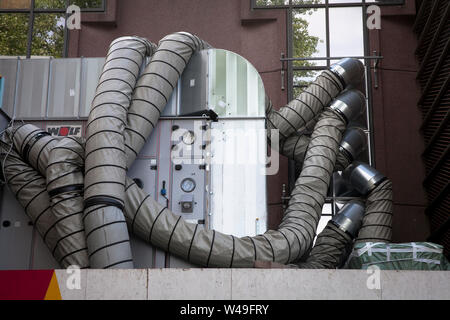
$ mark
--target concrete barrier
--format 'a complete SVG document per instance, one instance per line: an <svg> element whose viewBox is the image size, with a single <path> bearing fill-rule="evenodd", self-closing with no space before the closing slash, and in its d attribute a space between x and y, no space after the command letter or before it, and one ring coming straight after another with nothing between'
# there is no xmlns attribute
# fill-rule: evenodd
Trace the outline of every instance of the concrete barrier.
<svg viewBox="0 0 450 320"><path fill-rule="evenodd" d="M67 270L59 270L55 271L57 277L62 299L67 300L170 300L212 300L216 299L235 300L300 300L330 299L345 300L437 299L450 299L450 272L416 271L382 271L369 273L365 270L333 270L251 269L149 269L147 270L79 270L70 274Z"/></svg>

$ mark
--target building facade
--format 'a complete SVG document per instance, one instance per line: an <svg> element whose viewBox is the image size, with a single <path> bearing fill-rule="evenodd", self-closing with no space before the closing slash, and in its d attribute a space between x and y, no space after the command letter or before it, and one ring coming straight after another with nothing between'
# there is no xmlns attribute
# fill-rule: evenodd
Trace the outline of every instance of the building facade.
<svg viewBox="0 0 450 320"><path fill-rule="evenodd" d="M363 88L368 98L368 106L363 125L370 139L367 160L392 180L394 188L394 208L393 242L426 241L430 235L430 220L435 242L448 244L448 219L449 213L448 170L448 19L449 3L445 0L348 1L322 0L302 1L226 0L134 0L130 1L118 0L92 1L91 5L86 5L89 1L63 1L53 9L43 5L37 6L41 1L14 1L0 1L1 15L14 15L28 21L27 32L18 41L27 41L18 52L0 54L17 55L46 55L36 50L34 42L45 27L45 16L52 15L58 19L70 19L71 15L65 11L69 3L82 4L81 30L58 29L59 39L53 39L59 55L69 57L100 57L105 55L111 40L124 35L135 35L144 37L156 43L167 34L178 31L187 31L195 34L215 47L236 52L252 63L260 73L267 93L277 108L287 103L311 78L342 56L356 56L365 62L367 78ZM276 228L283 214L282 191L295 181L295 169L282 157L279 174L268 177L269 226ZM366 23L369 18L378 13L371 5L377 5L380 10L379 28L369 29ZM336 211L336 198L329 197L329 215ZM302 39L309 43L313 47L301 46ZM48 55L56 55L52 50Z"/></svg>

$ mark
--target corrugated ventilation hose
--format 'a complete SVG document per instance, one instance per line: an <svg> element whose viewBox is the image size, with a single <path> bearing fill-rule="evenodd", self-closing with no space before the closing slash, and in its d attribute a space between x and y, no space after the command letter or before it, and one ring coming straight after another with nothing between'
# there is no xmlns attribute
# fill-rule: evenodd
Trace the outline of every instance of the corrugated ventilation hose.
<svg viewBox="0 0 450 320"><path fill-rule="evenodd" d="M134 37L124 37L113 41L109 49L92 105L87 126L85 165L85 180L84 191L85 211L84 222L87 230L96 230L95 234L87 239L91 268L133 268L133 261L128 233L123 212L125 199L126 157L124 136L127 125L127 114L131 101L131 97L137 82L140 71L147 57L152 54L153 46L145 39Z"/></svg>
<svg viewBox="0 0 450 320"><path fill-rule="evenodd" d="M255 260L270 261L286 264L296 262L311 249L332 174L336 167L336 159L342 158L341 168L352 162L341 142L348 121L359 113L365 102L360 93L353 90L341 91L362 76L362 66L358 60L345 59L329 70L324 71L299 97L279 111L274 111L268 102L267 129L279 129L281 134L280 142L284 149L292 151L292 158L303 161L303 169L297 181L287 210L279 228L254 237L239 238L189 223L154 200L125 175L155 126L179 78L194 52L210 46L190 33L180 32L168 36L161 40L156 50L147 40L135 37L119 38L111 44L89 118L86 141L71 139L56 140L30 124L9 130L3 137L4 143L2 155L10 185L29 215L33 220L57 259L66 266L70 263L97 268L129 268L133 266L128 234L128 230L155 246L198 265L209 267L253 267ZM345 232L333 223L317 240L316 247L329 247L329 239L336 233L346 240ZM306 126L315 127L310 138L304 139L297 136ZM71 221L70 228L54 227L61 220ZM12 142L19 153L6 151ZM152 56L150 63L141 71L147 56ZM84 216L79 215L83 208L81 196L84 190ZM39 206L29 206L39 196ZM298 139L291 148L291 139ZM19 174L24 168L28 173Z"/></svg>
<svg viewBox="0 0 450 320"><path fill-rule="evenodd" d="M11 191L15 194L19 202L24 208L26 213L46 244L50 251L61 266L65 268L72 265L76 265L85 268L89 266L82 224L80 224L81 218L81 213L72 211L69 203L73 203L73 198L64 196L50 200L46 178L34 168L24 161L22 157L15 151L18 149L11 149L12 137L21 129L31 129L35 134L39 134L41 138L50 141L54 141L42 131L33 126L28 125L19 127L10 127L2 137L1 144L2 153L1 155L5 178ZM36 149L36 154L41 154L40 149ZM62 208L69 208L70 210L66 211Z"/></svg>

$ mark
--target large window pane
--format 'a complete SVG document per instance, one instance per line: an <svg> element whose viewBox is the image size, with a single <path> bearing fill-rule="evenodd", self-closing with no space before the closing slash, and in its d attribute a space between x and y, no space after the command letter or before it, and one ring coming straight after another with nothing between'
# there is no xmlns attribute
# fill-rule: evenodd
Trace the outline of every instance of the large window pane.
<svg viewBox="0 0 450 320"><path fill-rule="evenodd" d="M335 57L352 56L364 56L363 24L362 17L362 7L348 7L346 8L330 8L329 17L330 15L330 55Z"/></svg>
<svg viewBox="0 0 450 320"><path fill-rule="evenodd" d="M32 49L32 55L47 56L52 56L56 58L59 58L63 56L64 40L64 32L65 18L64 14L61 14L36 14L34 23Z"/></svg>
<svg viewBox="0 0 450 320"><path fill-rule="evenodd" d="M21 14L0 14L0 55L13 56L22 56L26 55L27 51L27 40L28 28L29 14Z"/></svg>
<svg viewBox="0 0 450 320"><path fill-rule="evenodd" d="M297 9L293 11L292 21L293 27L293 57L299 58L306 57L322 57L326 56L326 36L325 9ZM322 65L326 65L326 61L294 61L294 67L302 67Z"/></svg>

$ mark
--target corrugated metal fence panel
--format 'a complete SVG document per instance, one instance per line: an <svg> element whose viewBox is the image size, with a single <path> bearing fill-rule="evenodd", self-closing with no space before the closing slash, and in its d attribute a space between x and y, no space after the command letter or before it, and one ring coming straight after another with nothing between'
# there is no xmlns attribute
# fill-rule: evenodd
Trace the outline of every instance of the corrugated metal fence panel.
<svg viewBox="0 0 450 320"><path fill-rule="evenodd" d="M418 12L414 30L418 35L419 41L416 53L420 63L420 67L417 78L422 88L422 96L419 102L419 106L423 114L423 121L422 130L426 146L423 156L427 172L427 176L424 183L428 196L429 204L427 210L430 218L432 233L430 240L443 244L445 248L446 255L450 256L450 139L450 12L450 0L424 0Z"/></svg>

